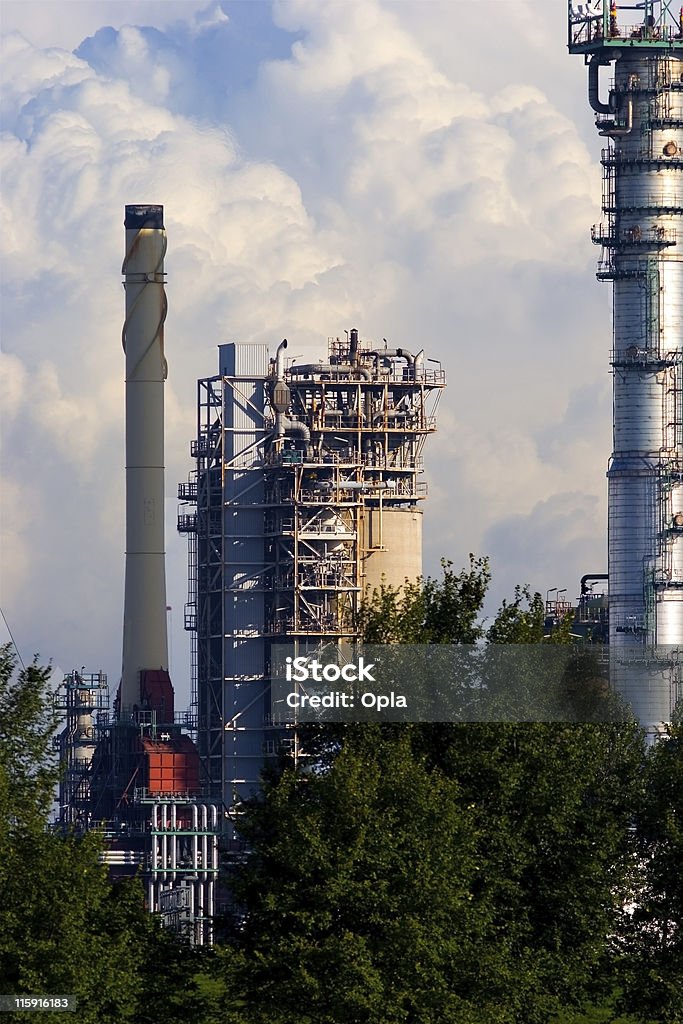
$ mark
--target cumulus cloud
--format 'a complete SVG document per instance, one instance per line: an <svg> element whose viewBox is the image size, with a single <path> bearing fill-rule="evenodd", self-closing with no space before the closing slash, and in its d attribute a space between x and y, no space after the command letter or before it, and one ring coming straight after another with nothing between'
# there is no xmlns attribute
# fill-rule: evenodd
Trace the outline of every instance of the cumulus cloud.
<svg viewBox="0 0 683 1024"><path fill-rule="evenodd" d="M599 173L576 124L551 96L555 85L540 56L556 14L496 4L515 55L488 82L463 75L473 47L468 33L416 34L419 3L322 4L308 0L243 5L224 2L177 7L177 18L145 18L146 4L126 4L127 22L104 19L72 52L32 44L17 33L5 38L2 159L3 361L10 437L3 454L4 497L10 501L11 608L22 634L63 663L103 663L115 675L119 657L123 536L121 289L122 214L126 202L163 202L168 233L167 495L170 604L182 607L185 581L184 545L172 534L175 482L188 472L187 443L194 430L195 378L215 372L214 345L229 338L274 343L286 334L295 353L319 354L327 337L357 325L363 337L425 348L450 374L438 435L426 444L430 483L425 568L433 573L441 556L462 560L470 549L492 554L502 585L542 576L571 588L594 563L604 541L602 498L608 416L606 300L590 282L592 256L585 234L599 204ZM540 77L519 75L527 58ZM447 24L453 5L437 5ZM84 615L98 623L84 635Z"/></svg>
<svg viewBox="0 0 683 1024"><path fill-rule="evenodd" d="M559 567L574 563L582 566L582 572L605 572L605 562L602 538L595 528L598 499L583 492L559 492L535 504L527 514L502 517L484 533L484 542L493 553L492 566L496 582L496 596L513 594L515 585L528 582L536 590L542 593L554 587L567 590L565 599L573 600L576 595L569 584L576 581L569 581L560 574ZM519 569L522 565L527 567L526 575L519 577Z"/></svg>

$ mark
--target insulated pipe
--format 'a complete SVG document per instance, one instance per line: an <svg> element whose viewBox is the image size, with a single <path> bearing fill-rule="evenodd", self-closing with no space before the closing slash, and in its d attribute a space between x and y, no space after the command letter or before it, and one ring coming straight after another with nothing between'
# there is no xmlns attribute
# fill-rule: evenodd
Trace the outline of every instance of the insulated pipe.
<svg viewBox="0 0 683 1024"><path fill-rule="evenodd" d="M310 431L307 425L300 421L291 418L285 415L286 407L283 400L283 404L275 409L275 437L279 439L288 434L298 436L307 444L310 440ZM287 347L287 339L283 339L276 351L275 368L276 384L285 384L284 373L284 352Z"/></svg>
<svg viewBox="0 0 683 1024"><path fill-rule="evenodd" d="M604 61L599 54L594 54L591 58L588 65L588 97L590 106L596 113L607 114L614 113L610 103L602 103L599 99L599 68L602 66L608 66L608 62Z"/></svg>
<svg viewBox="0 0 683 1024"><path fill-rule="evenodd" d="M286 416L280 413L276 413L276 437L281 437L287 435L292 435L300 437L307 445L310 441L310 428L303 422Z"/></svg>
<svg viewBox="0 0 683 1024"><path fill-rule="evenodd" d="M286 435L292 435L300 437L307 446L310 441L310 430L306 424L298 420L286 416L284 411L285 405L275 409L275 436L278 440ZM275 368L276 384L285 384L284 375L284 352L287 347L287 339L283 339L276 351Z"/></svg>
<svg viewBox="0 0 683 1024"><path fill-rule="evenodd" d="M629 91L627 95L627 114L625 127L615 127L609 126L603 127L599 133L601 136L613 138L618 137L623 137L631 134L633 127L633 110L634 106L633 97L633 87L636 80L634 75L629 80Z"/></svg>
<svg viewBox="0 0 683 1024"><path fill-rule="evenodd" d="M288 344L287 339L283 339L276 351L276 381L284 381L284 351L287 347Z"/></svg>
<svg viewBox="0 0 683 1024"><path fill-rule="evenodd" d="M408 350L404 348L389 349L373 350L367 353L377 358L385 357L388 358L403 358L409 363L415 364L416 357Z"/></svg>
<svg viewBox="0 0 683 1024"><path fill-rule="evenodd" d="M398 348L396 351L396 356L400 358L404 358L407 362L415 364L415 356L411 352L406 349L402 348Z"/></svg>
<svg viewBox="0 0 683 1024"><path fill-rule="evenodd" d="M289 372L290 376L297 376L305 374L313 375L317 375L325 373L356 375L366 380L371 380L371 376L370 371L363 367L346 364L327 364L319 363L317 364L306 364L294 365L289 368Z"/></svg>
<svg viewBox="0 0 683 1024"><path fill-rule="evenodd" d="M163 343L166 312L164 261L167 245L163 221L163 206L134 206L125 207L126 250L123 265L126 316L123 331L123 345L125 353L126 436L126 547L122 673L120 695L121 711L140 702L140 673L145 670L168 670L164 521L164 384L167 374Z"/></svg>
<svg viewBox="0 0 683 1024"><path fill-rule="evenodd" d="M159 831L158 804L153 804L153 831L151 851L151 866L153 872L158 866L159 842L158 829Z"/></svg>
<svg viewBox="0 0 683 1024"><path fill-rule="evenodd" d="M357 481L345 481L341 482L337 485L339 490L373 491L381 489L392 489L395 485L395 481L386 481L370 482L366 483ZM320 485L313 490L324 491L335 489L335 486L331 481L328 485Z"/></svg>

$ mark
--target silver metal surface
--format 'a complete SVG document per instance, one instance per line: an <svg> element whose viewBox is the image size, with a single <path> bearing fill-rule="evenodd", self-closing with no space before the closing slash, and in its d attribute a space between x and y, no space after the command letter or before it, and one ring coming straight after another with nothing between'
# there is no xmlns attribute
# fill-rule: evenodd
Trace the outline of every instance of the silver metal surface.
<svg viewBox="0 0 683 1024"><path fill-rule="evenodd" d="M641 724L655 731L669 718L676 695L676 648L683 645L683 530L674 526L683 498L683 31L669 4L656 2L635 16L633 5L603 5L592 20L570 2L570 51L592 54L589 96L601 135L609 141L603 152L603 212L607 221L593 230L593 240L604 247L597 277L613 282L613 451L608 470L608 497L610 656L614 686L628 698ZM600 101L599 66L605 81L614 72L607 103ZM644 19L638 26L621 22L636 17Z"/></svg>

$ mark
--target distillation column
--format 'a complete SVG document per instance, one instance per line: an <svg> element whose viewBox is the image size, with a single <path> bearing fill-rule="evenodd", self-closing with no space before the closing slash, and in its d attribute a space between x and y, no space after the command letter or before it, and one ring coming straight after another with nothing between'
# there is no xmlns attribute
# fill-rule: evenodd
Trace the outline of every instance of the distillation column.
<svg viewBox="0 0 683 1024"><path fill-rule="evenodd" d="M613 450L608 469L608 551L611 672L614 686L627 698L642 725L654 732L669 718L677 695L674 647L683 646L683 163L683 44L680 25L666 2L641 4L643 21L638 25L625 24L633 9L606 2L589 13L585 5L570 5L570 51L585 53L589 71L589 102L596 112L599 133L609 141L602 153L604 223L593 228L593 240L604 248L597 278L613 282ZM605 102L601 99L600 67L613 67L614 78Z"/></svg>

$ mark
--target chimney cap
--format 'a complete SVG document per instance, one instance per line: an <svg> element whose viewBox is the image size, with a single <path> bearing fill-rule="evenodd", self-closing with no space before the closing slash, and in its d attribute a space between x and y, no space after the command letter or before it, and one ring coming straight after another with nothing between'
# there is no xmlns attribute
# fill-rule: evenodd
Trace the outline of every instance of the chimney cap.
<svg viewBox="0 0 683 1024"><path fill-rule="evenodd" d="M124 224L126 229L144 228L163 229L163 205L137 205L126 205L125 210L125 217Z"/></svg>

